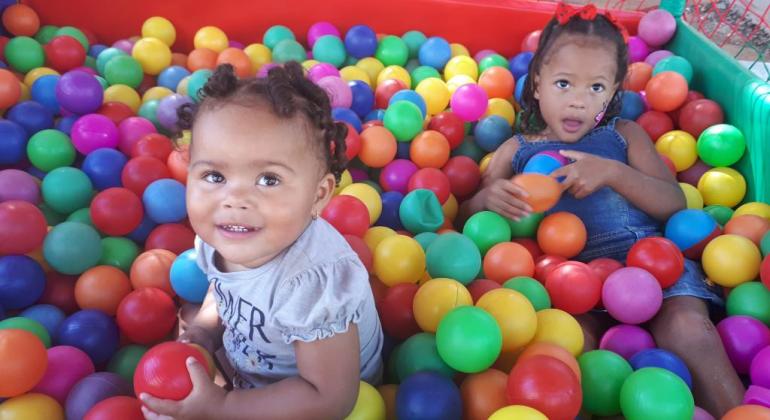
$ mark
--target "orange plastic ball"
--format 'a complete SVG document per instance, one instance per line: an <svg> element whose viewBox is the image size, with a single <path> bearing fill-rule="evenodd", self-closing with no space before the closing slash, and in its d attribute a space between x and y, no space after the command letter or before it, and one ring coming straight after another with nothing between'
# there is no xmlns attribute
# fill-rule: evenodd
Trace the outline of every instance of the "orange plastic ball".
<svg viewBox="0 0 770 420"><path fill-rule="evenodd" d="M637 62L629 65L628 71L622 87L626 90L630 90L635 92L639 92L645 89L645 87L651 78L652 77L653 67L644 62Z"/></svg>
<svg viewBox="0 0 770 420"><path fill-rule="evenodd" d="M75 298L78 305L81 309L97 309L106 313L111 316L115 315L118 307L123 298L131 292L132 288L128 276L117 267L103 265L94 267L81 274L75 286Z"/></svg>
<svg viewBox="0 0 770 420"><path fill-rule="evenodd" d="M199 48L191 51L187 58L187 68L192 72L201 69L207 69L212 70L216 67L218 56L217 52L204 48Z"/></svg>
<svg viewBox="0 0 770 420"><path fill-rule="evenodd" d="M670 112L675 110L682 106L686 100L689 91L687 81L681 74L671 71L667 71L658 74L652 77L647 84L645 88L647 101L654 110L665 112Z"/></svg>
<svg viewBox="0 0 770 420"><path fill-rule="evenodd" d="M522 245L512 242L503 242L495 245L488 250L483 260L483 271L489 279L501 284L510 279L519 276L525 276L530 277L534 275L535 267L533 258L530 252Z"/></svg>
<svg viewBox="0 0 770 420"><path fill-rule="evenodd" d="M11 72L4 69L0 69L0 109L6 109L16 104L19 100L21 96L21 85L15 75Z"/></svg>
<svg viewBox="0 0 770 420"><path fill-rule="evenodd" d="M526 191L530 196L524 200L532 207L532 213L538 213L546 211L550 209L559 201L562 192L562 188L559 182L555 179L546 175L535 173L526 173L517 175L513 178L513 182L517 184Z"/></svg>
<svg viewBox="0 0 770 420"><path fill-rule="evenodd" d="M746 214L731 218L724 226L724 234L733 234L746 237L756 244L759 248L762 239L766 233L770 230L770 221L762 217L756 215Z"/></svg>
<svg viewBox="0 0 770 420"><path fill-rule="evenodd" d="M172 252L164 249L151 249L139 255L133 263L130 272L130 280L134 289L138 289L148 287L154 287L162 290L174 298L175 294L171 286L169 274L170 268L177 256Z"/></svg>
<svg viewBox="0 0 770 420"><path fill-rule="evenodd" d="M173 178L181 183L186 184L187 175L188 171L189 159L188 149L186 147L180 149L174 150L170 153L167 159L167 166Z"/></svg>
<svg viewBox="0 0 770 420"><path fill-rule="evenodd" d="M22 4L15 4L5 9L2 16L2 22L4 27L12 34L18 36L34 36L38 31L40 27L40 20L36 12L29 6Z"/></svg>
<svg viewBox="0 0 770 420"><path fill-rule="evenodd" d="M758 405L747 405L749 404L736 407L727 412L722 418L721 420L745 420L749 419L754 420L770 420L770 408Z"/></svg>
<svg viewBox="0 0 770 420"><path fill-rule="evenodd" d="M478 84L487 94L489 98L497 98L508 99L513 96L515 85L514 77L508 69L496 66L489 68L482 73L479 79Z"/></svg>
<svg viewBox="0 0 770 420"><path fill-rule="evenodd" d="M537 231L537 240L540 247L545 254L560 256L568 259L576 256L581 252L585 245L587 238L587 232L584 224L578 217L571 213L565 212L558 212L545 217L540 224Z"/></svg>
<svg viewBox="0 0 770 420"><path fill-rule="evenodd" d="M238 77L243 78L251 76L255 73L253 69L252 62L243 50L236 48L227 48L219 54L216 63L217 65L224 64L231 64L234 68L235 72Z"/></svg>
<svg viewBox="0 0 770 420"><path fill-rule="evenodd" d="M362 143L358 158L366 165L372 168L382 168L393 160L396 155L397 149L397 145L395 137L387 128L380 126L372 126L367 128L360 133Z"/></svg>
<svg viewBox="0 0 770 420"><path fill-rule="evenodd" d="M580 382L581 378L581 371L578 363L574 355L566 349L556 344L548 342L536 342L527 346L519 355L518 360L520 361L536 355L543 355L553 357L563 362L573 371Z"/></svg>
<svg viewBox="0 0 770 420"><path fill-rule="evenodd" d="M35 335L25 330L15 329L0 330L0 371L2 375L0 379L0 398L8 398L23 394L33 388L38 383L45 373L47 366L47 351L41 340Z"/></svg>
<svg viewBox="0 0 770 420"><path fill-rule="evenodd" d="M172 60L171 65L173 66L177 66L186 67L187 65L188 56L186 54L174 52L173 54L172 52Z"/></svg>
<svg viewBox="0 0 770 420"><path fill-rule="evenodd" d="M410 147L410 159L420 168L435 168L440 169L445 165L450 156L450 147L449 143L444 135L437 131L431 130L427 130L417 135L412 141Z"/></svg>
<svg viewBox="0 0 770 420"><path fill-rule="evenodd" d="M461 396L463 403L463 418L469 420L487 420L491 414L503 407L508 405L507 398L505 392L507 385L508 375L501 371L496 369L489 369L479 373L468 375L463 381L460 388Z"/></svg>

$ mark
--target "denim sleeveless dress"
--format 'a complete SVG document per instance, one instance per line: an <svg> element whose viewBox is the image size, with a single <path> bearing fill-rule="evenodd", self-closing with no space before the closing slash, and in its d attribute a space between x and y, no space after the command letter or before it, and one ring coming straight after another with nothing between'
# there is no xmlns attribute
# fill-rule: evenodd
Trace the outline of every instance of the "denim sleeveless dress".
<svg viewBox="0 0 770 420"><path fill-rule="evenodd" d="M634 243L645 237L661 235L661 224L629 202L629 201L609 187L603 187L587 197L578 200L568 192L564 193L559 201L547 214L563 211L573 213L584 222L587 232L587 240L585 248L574 260L586 262L602 257L615 259L624 263L629 250ZM512 159L513 173L521 173L529 159L538 153L546 151L572 150L591 154L628 164L628 149L626 141L615 128L616 118L606 125L595 128L575 143L545 140L528 141L520 134L515 135L520 146ZM719 305L723 304L721 288L707 281L697 262L685 259L685 271L680 279L672 286L664 290L664 297L681 296L694 296Z"/></svg>

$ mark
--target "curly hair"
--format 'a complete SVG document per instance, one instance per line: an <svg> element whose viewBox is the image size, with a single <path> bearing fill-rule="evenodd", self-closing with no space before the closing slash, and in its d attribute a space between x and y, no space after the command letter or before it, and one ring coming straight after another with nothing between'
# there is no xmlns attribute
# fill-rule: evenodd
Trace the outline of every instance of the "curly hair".
<svg viewBox="0 0 770 420"><path fill-rule="evenodd" d="M272 113L280 118L289 119L299 115L308 122L310 134L308 138L312 142L328 172L332 173L338 183L347 163L345 138L347 134L347 126L332 119L330 101L325 91L304 76L303 68L297 62L289 62L280 67L276 67L269 70L267 77L259 78L255 77L240 79L236 76L232 64L223 64L218 66L199 93L200 102L196 104L185 104L177 110L179 129L192 129L195 120L202 114L228 104L236 104L248 106L264 101L268 104Z"/></svg>

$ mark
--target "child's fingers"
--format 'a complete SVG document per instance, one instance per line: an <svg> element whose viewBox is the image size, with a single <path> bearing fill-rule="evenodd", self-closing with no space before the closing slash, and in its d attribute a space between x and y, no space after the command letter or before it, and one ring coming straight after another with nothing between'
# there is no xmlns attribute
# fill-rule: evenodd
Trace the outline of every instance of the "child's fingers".
<svg viewBox="0 0 770 420"><path fill-rule="evenodd" d="M179 404L177 401L165 400L153 397L145 393L141 393L140 399L145 407L142 408L153 414L160 415L167 415L172 416L177 413ZM161 418L160 416L155 418Z"/></svg>
<svg viewBox="0 0 770 420"><path fill-rule="evenodd" d="M503 191L523 199L529 198L529 193L524 189L516 183L511 181L512 182L505 182L501 183Z"/></svg>
<svg viewBox="0 0 770 420"><path fill-rule="evenodd" d="M186 361L188 371L190 375L194 390L198 386L211 382L210 376L209 375L205 368L192 357L188 357Z"/></svg>

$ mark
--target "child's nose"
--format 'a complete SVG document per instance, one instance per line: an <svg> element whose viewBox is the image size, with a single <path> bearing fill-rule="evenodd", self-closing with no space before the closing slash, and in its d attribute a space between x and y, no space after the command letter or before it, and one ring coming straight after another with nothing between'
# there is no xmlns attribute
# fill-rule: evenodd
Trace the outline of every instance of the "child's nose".
<svg viewBox="0 0 770 420"><path fill-rule="evenodd" d="M250 206L246 198L237 194L229 194L223 202L223 207L227 209L247 210Z"/></svg>

